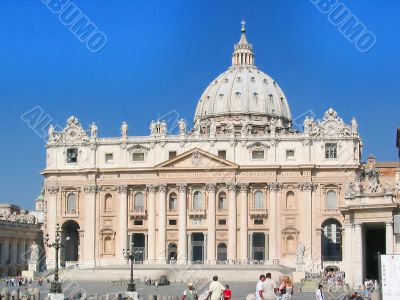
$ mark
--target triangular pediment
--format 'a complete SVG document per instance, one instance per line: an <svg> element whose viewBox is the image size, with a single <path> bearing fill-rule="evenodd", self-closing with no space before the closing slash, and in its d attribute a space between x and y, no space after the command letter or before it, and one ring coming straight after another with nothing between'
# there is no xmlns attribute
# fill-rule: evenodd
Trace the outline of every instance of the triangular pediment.
<svg viewBox="0 0 400 300"><path fill-rule="evenodd" d="M194 148L160 164L155 167L157 169L213 169L235 169L239 167L237 164L221 158L199 148Z"/></svg>

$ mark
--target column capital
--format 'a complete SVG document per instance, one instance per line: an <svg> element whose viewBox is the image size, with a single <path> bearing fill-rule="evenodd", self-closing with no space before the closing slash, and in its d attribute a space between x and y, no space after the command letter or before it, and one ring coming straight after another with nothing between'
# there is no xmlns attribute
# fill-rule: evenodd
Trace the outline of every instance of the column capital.
<svg viewBox="0 0 400 300"><path fill-rule="evenodd" d="M59 189L59 187L57 186L48 186L47 185L46 190L49 194L54 195L58 193Z"/></svg>
<svg viewBox="0 0 400 300"><path fill-rule="evenodd" d="M178 184L177 187L179 192L186 192L187 188L187 184Z"/></svg>
<svg viewBox="0 0 400 300"><path fill-rule="evenodd" d="M268 185L267 185L270 190L274 191L278 191L282 188L282 184L281 183L273 182L272 183L268 183Z"/></svg>
<svg viewBox="0 0 400 300"><path fill-rule="evenodd" d="M157 189L157 185L149 184L151 185L146 185L146 191L149 193L155 193Z"/></svg>
<svg viewBox="0 0 400 300"><path fill-rule="evenodd" d="M121 194L123 193L127 193L128 190L128 186L126 185L119 185L116 187L116 191Z"/></svg>
<svg viewBox="0 0 400 300"><path fill-rule="evenodd" d="M158 185L158 191L160 192L164 192L162 193L166 192L167 188L167 185L165 184L162 184Z"/></svg>
<svg viewBox="0 0 400 300"><path fill-rule="evenodd" d="M239 186L240 192L243 193L247 193L249 188L249 184L247 183L240 183Z"/></svg>
<svg viewBox="0 0 400 300"><path fill-rule="evenodd" d="M311 191L311 192L315 190L316 190L316 189L318 185L319 184L317 184L313 182L303 182L305 183L300 183L298 186L299 189L303 191Z"/></svg>
<svg viewBox="0 0 400 300"><path fill-rule="evenodd" d="M85 193L88 194L94 194L100 190L100 187L96 185L87 185L83 187Z"/></svg>
<svg viewBox="0 0 400 300"><path fill-rule="evenodd" d="M392 226L394 222L392 221L385 221L385 225L388 226Z"/></svg>
<svg viewBox="0 0 400 300"><path fill-rule="evenodd" d="M228 183L227 186L228 191L232 192L231 191L235 192L237 189L237 184L232 182L230 183Z"/></svg>
<svg viewBox="0 0 400 300"><path fill-rule="evenodd" d="M209 192L215 192L217 189L217 185L213 183L210 183L206 185L206 190Z"/></svg>

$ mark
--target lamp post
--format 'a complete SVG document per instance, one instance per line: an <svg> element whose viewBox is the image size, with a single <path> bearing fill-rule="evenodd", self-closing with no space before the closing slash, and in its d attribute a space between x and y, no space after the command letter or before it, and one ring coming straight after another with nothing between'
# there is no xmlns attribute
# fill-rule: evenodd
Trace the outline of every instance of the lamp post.
<svg viewBox="0 0 400 300"><path fill-rule="evenodd" d="M134 250L134 243L131 243L131 245L130 249L123 249L123 255L128 261L129 259L131 263L130 268L130 282L128 283L128 287L127 291L130 292L134 292L136 291L133 276L133 266L136 259L139 255L143 253L143 251L138 249Z"/></svg>
<svg viewBox="0 0 400 300"><path fill-rule="evenodd" d="M61 283L59 280L59 250L64 246L61 241L61 233L62 231L59 224L56 224L55 237L55 241L51 243L49 243L49 234L48 234L44 237L45 245L50 248L54 248L56 252L55 259L55 268L54 279L51 283L50 288L50 293L62 293L62 290ZM66 241L69 241L70 237L66 237Z"/></svg>

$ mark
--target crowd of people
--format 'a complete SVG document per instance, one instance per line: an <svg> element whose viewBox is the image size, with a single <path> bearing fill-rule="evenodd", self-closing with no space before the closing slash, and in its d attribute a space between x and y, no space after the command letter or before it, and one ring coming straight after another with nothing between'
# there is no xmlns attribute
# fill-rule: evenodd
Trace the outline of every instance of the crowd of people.
<svg viewBox="0 0 400 300"><path fill-rule="evenodd" d="M5 277L4 279L6 287L28 287L32 285L33 281L32 279L29 279L21 277ZM43 279L41 278L39 278L37 282L38 287L43 285Z"/></svg>
<svg viewBox="0 0 400 300"><path fill-rule="evenodd" d="M271 272L269 273L260 275L259 280L256 285L256 290L254 296L256 300L291 300L293 293L293 285L290 276L280 276L278 285L272 278ZM229 287L229 285L224 285L218 281L218 276L214 276L212 281L206 294L206 300L232 300L232 292ZM192 283L189 283L187 287L184 291L182 295L182 300L198 300L199 296L197 292Z"/></svg>

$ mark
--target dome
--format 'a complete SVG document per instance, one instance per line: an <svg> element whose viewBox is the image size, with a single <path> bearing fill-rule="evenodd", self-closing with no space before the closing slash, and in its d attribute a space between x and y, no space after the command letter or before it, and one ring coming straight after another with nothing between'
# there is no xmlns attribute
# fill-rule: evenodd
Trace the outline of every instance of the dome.
<svg viewBox="0 0 400 300"><path fill-rule="evenodd" d="M215 122L217 126L219 123L234 122L233 126L238 126L244 122L253 124L261 130L270 130L271 122L276 125L276 130L290 128L291 120L291 115L289 106L286 98L283 92L276 82L269 76L257 68L254 64L254 55L252 49L252 45L248 43L245 34L244 24L243 21L242 34L239 43L234 46L234 51L232 57L232 66L210 83L200 98L196 109L195 118L195 127L205 123Z"/></svg>

